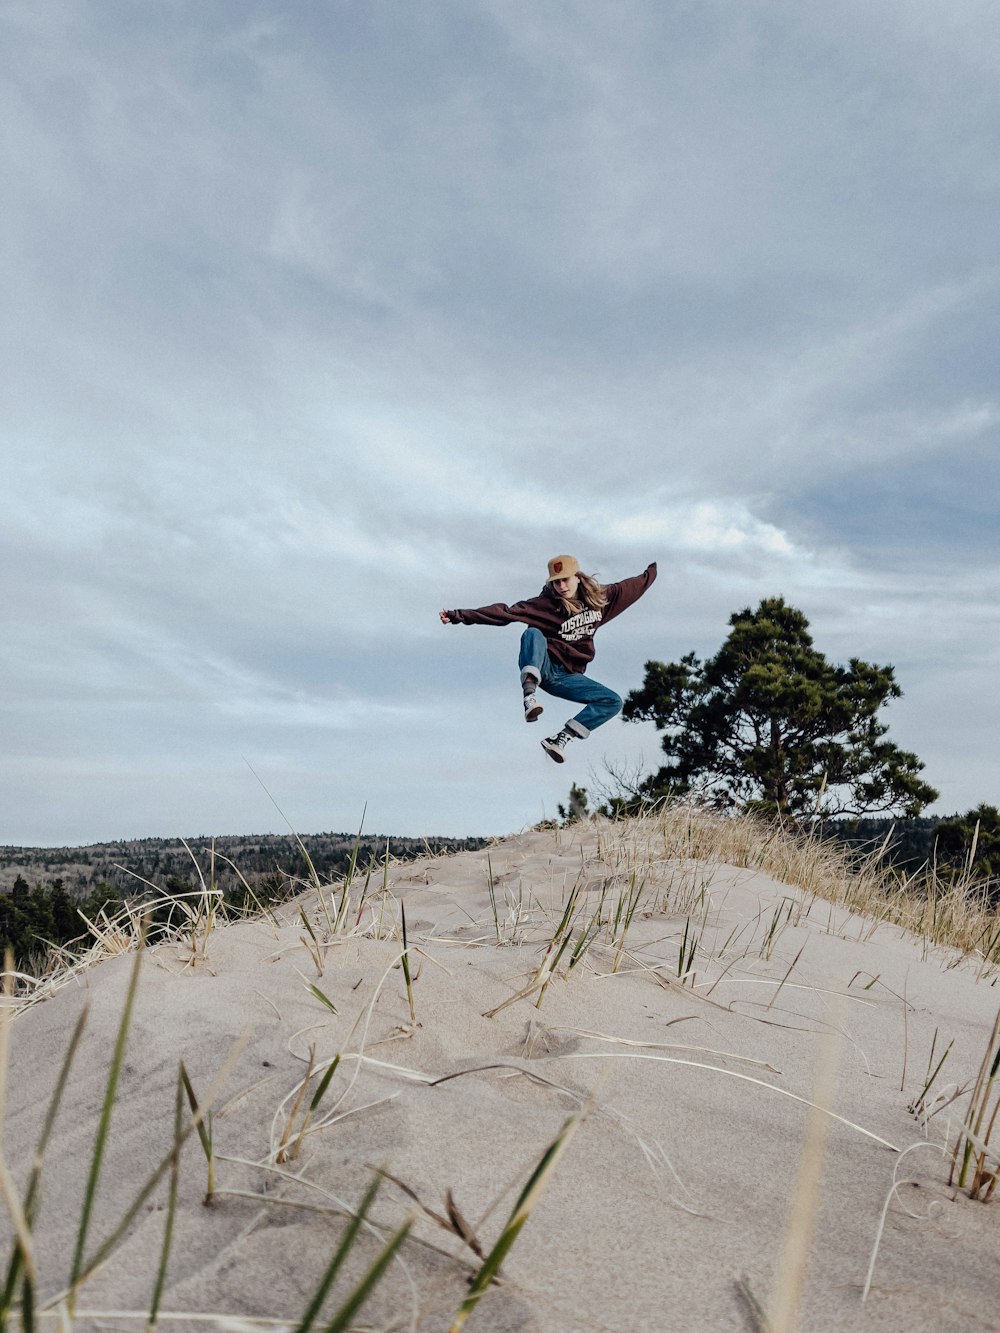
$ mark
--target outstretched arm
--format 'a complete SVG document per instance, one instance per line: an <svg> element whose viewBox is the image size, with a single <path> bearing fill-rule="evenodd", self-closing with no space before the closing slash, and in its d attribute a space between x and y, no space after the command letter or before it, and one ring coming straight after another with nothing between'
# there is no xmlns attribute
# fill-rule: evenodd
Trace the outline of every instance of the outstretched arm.
<svg viewBox="0 0 1000 1333"><path fill-rule="evenodd" d="M443 624L450 624L501 626L516 622L528 624L538 624L538 609L542 602L541 597L511 604L497 603L478 608L443 610L438 614Z"/></svg>
<svg viewBox="0 0 1000 1333"><path fill-rule="evenodd" d="M633 604L646 592L657 576L657 565L652 561L642 574L605 586L609 597L609 602L604 614L604 621L612 619Z"/></svg>

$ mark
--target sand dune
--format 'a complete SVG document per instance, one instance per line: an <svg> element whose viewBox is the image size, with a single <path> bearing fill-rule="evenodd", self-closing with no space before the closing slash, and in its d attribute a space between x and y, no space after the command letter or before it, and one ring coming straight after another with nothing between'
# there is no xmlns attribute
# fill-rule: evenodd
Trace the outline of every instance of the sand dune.
<svg viewBox="0 0 1000 1333"><path fill-rule="evenodd" d="M206 1161L195 1133L184 1143L173 1244L159 1318L165 1328L205 1328L198 1314L296 1324L376 1166L391 1172L327 1305L332 1309L415 1203L446 1216L450 1197L485 1251L499 1236L519 1190L569 1117L585 1109L520 1237L468 1322L469 1329L599 1333L755 1327L739 1282L773 1311L794 1197L806 1129L825 1130L821 1179L796 1327L805 1330L1000 1329L996 1298L1000 1242L994 1209L948 1188L943 1146L966 1103L960 1099L924 1124L908 1109L924 1085L933 1037L951 1052L929 1096L975 1079L1000 1001L993 974L949 954L749 869L667 856L654 820L524 833L489 850L391 866L384 900L379 872L358 924L331 938L315 893L300 900L321 943L322 974L296 904L267 919L215 928L197 965L182 944L146 950L87 1252L94 1250L172 1143L179 1060L201 1098L243 1041L215 1101L216 1197L205 1207ZM64 1288L72 1262L87 1171L133 959L105 961L11 1022L5 1156L21 1187L74 1022L88 1004L87 1026L47 1154L34 1243L43 1300ZM480 1262L473 1247L418 1208L412 1232L352 1328L448 1330ZM75 1327L140 1327L146 1320L166 1219L164 1181L106 1263L77 1294ZM578 912L568 946L542 995L530 987L574 889ZM341 1059L293 1160L278 1161L286 1124L297 1126L325 1068L339 1052ZM405 905L416 1022L412 1022L394 925ZM867 1301L862 1293L893 1173L906 1182L889 1206ZM600 925L571 971L567 966L603 895ZM809 1112L814 1088L834 1079L829 1115ZM316 1069L303 1107L293 1108L311 1053ZM691 975L680 982L679 950L695 946Z"/></svg>

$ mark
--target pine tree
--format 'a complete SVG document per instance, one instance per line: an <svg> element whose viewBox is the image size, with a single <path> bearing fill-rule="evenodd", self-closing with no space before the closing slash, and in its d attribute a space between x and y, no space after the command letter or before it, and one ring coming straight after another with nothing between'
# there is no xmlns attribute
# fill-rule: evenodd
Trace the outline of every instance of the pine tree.
<svg viewBox="0 0 1000 1333"><path fill-rule="evenodd" d="M669 761L642 784L640 793L646 798L700 792L722 807L739 806L795 817L894 811L914 816L938 794L918 776L924 764L885 738L888 729L878 716L885 704L902 695L891 666L878 666L853 658L847 667L833 665L814 647L805 615L779 598L770 598L730 616L730 632L716 656L703 662L692 653L673 663L647 662L644 686L628 695L622 715L628 720L652 720L663 734L662 747Z"/></svg>

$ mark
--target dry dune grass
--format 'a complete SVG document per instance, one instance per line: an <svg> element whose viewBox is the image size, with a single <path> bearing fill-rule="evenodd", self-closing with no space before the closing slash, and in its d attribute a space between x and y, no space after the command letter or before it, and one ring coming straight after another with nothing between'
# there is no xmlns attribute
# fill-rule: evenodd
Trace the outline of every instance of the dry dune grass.
<svg viewBox="0 0 1000 1333"><path fill-rule="evenodd" d="M928 945L946 946L980 961L986 969L1000 966L1000 914L990 900L985 886L977 883L970 873L946 877L933 864L914 876L901 879L881 863L880 848L872 848L868 855L857 856L835 841L825 841L750 815L723 817L697 806L678 804L664 808L660 813L635 821L635 838L653 841L662 834L662 856L708 863L717 862L760 869L782 882L871 918L873 924L893 924L925 940Z"/></svg>
<svg viewBox="0 0 1000 1333"><path fill-rule="evenodd" d="M869 1196L875 1213L852 1242L856 1277L811 1292L812 1236L829 1223L830 1195L850 1210L856 1177L930 1145L940 1162L919 1177L939 1208L991 1199L999 1161L990 1141L998 1111L999 1026L981 1022L996 973L996 914L966 885L904 884L830 846L748 819L678 805L638 818L529 833L482 852L395 865L389 854L326 885L309 866L300 897L251 921L224 924L210 872L152 949L138 908L92 924L92 943L20 997L8 964L0 1031L0 1116L14 1093L0 1176L8 1254L0 1292L0 1329L136 1326L326 1329L620 1329L747 1327L779 1333L796 1328L966 1327L975 1291L953 1293L956 1322L919 1285L887 1305L878 1274L907 1267L884 1237L909 1195L895 1166ZM710 1268L701 1315L662 1322L664 1302L685 1291L685 1266L643 1274L641 1256L668 1217L691 1274L703 1265L712 1173L745 1211L745 1238L721 1231L732 1257L719 1281ZM947 979L979 1005L967 1031L932 1036L925 1070L917 1056L934 1004L955 1024ZM618 1230L633 1237L638 1267L612 1257ZM138 1097L129 1061L138 1061L160 1098ZM240 1280L220 1283L222 1256L246 1256ZM295 1229L297 1249L261 1245L275 1228ZM714 1161L699 1198L691 1162ZM663 1122L661 1079L669 1076L676 1103ZM976 1264L997 1255L988 1236L972 1246ZM620 1266L632 1284L609 1298L605 1291ZM122 1153L131 1141L144 1144L141 1171ZM720 1103L740 1129L720 1140ZM86 1106L90 1147L82 1152L78 1120ZM458 1170L451 1156L466 1139L474 1145ZM668 1149L662 1136L680 1124L685 1138ZM536 1210L531 1246L515 1245ZM610 1207L616 1220L596 1245ZM47 1075L32 1077L42 1051Z"/></svg>

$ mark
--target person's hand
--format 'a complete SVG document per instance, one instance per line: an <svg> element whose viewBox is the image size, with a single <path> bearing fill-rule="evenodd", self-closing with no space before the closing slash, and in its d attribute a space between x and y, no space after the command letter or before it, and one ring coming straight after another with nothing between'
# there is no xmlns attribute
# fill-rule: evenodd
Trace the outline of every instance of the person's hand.
<svg viewBox="0 0 1000 1333"><path fill-rule="evenodd" d="M440 610L439 617L443 624L449 624L454 623L451 618L451 614L449 610Z"/></svg>

